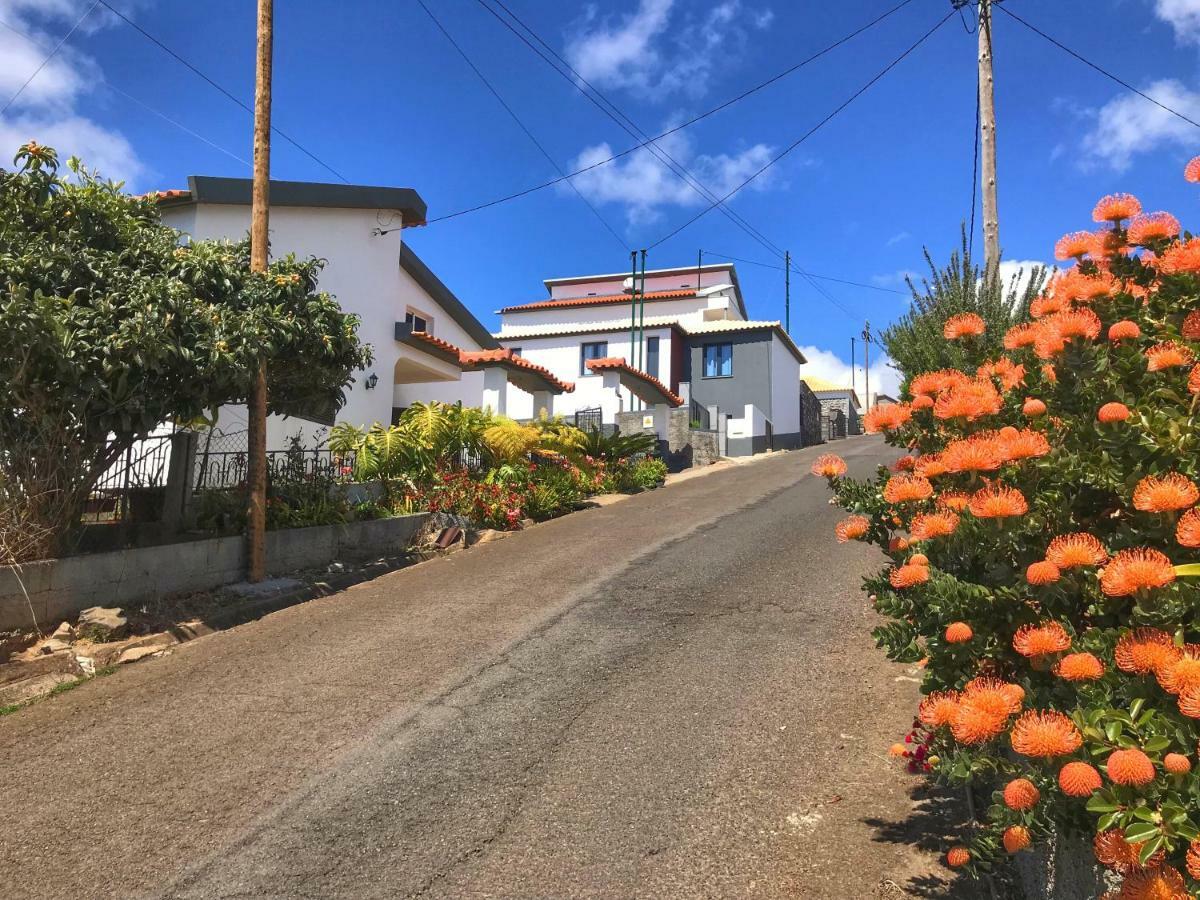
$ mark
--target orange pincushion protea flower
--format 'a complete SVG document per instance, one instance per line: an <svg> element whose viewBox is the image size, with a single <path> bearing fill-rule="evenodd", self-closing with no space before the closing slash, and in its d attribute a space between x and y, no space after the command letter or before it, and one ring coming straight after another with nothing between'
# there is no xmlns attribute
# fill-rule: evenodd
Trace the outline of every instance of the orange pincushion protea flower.
<svg viewBox="0 0 1200 900"><path fill-rule="evenodd" d="M1116 193L1100 198L1093 211L1093 220L1100 223L1107 222L1119 222L1125 219L1130 219L1139 214L1143 208L1137 198L1130 194L1124 193Z"/></svg>
<svg viewBox="0 0 1200 900"><path fill-rule="evenodd" d="M968 623L962 622L953 622L945 630L945 640L949 643L962 643L970 641L973 636L973 631Z"/></svg>
<svg viewBox="0 0 1200 900"><path fill-rule="evenodd" d="M956 530L960 521L959 516L951 511L945 510L932 513L926 513L914 517L910 530L913 541L924 541L950 535Z"/></svg>
<svg viewBox="0 0 1200 900"><path fill-rule="evenodd" d="M914 397L910 405L911 409L916 410L932 409L934 405L934 400L930 395L920 394Z"/></svg>
<svg viewBox="0 0 1200 900"><path fill-rule="evenodd" d="M1170 634L1160 629L1149 627L1140 627L1122 635L1115 646L1114 655L1117 667L1127 673L1143 675L1156 672L1168 662L1173 662L1179 655L1180 651L1175 646Z"/></svg>
<svg viewBox="0 0 1200 900"><path fill-rule="evenodd" d="M1121 320L1111 325L1108 331L1108 340L1115 342L1138 339L1141 335L1141 331L1139 326L1135 322L1128 320Z"/></svg>
<svg viewBox="0 0 1200 900"><path fill-rule="evenodd" d="M910 547L910 542L905 538L901 536L895 536L889 540L888 550L892 552L902 552Z"/></svg>
<svg viewBox="0 0 1200 900"><path fill-rule="evenodd" d="M1093 848L1097 861L1106 867L1122 873L1141 868L1138 858L1142 844L1128 842L1120 829L1110 829L1099 833L1094 837Z"/></svg>
<svg viewBox="0 0 1200 900"><path fill-rule="evenodd" d="M1066 755L1078 749L1082 743L1082 736L1072 720L1061 712L1050 710L1045 711L1029 710L1020 716L1013 725L1010 735L1013 750L1021 755L1043 758Z"/></svg>
<svg viewBox="0 0 1200 900"><path fill-rule="evenodd" d="M1200 840L1195 840L1189 845L1186 856L1186 867L1189 873L1193 878L1200 879Z"/></svg>
<svg viewBox="0 0 1200 900"><path fill-rule="evenodd" d="M1008 783L1003 790L1003 799L1006 806L1014 811L1026 811L1032 809L1040 800L1040 791L1031 781L1025 778L1016 778Z"/></svg>
<svg viewBox="0 0 1200 900"><path fill-rule="evenodd" d="M858 540L866 534L870 525L870 519L860 515L852 515L839 522L835 528L835 533L838 543L845 543L852 540Z"/></svg>
<svg viewBox="0 0 1200 900"><path fill-rule="evenodd" d="M1200 182L1200 155L1190 160L1185 167L1184 172L1184 177L1186 181L1194 183Z"/></svg>
<svg viewBox="0 0 1200 900"><path fill-rule="evenodd" d="M1030 313L1033 318L1040 319L1068 310L1070 305L1067 295L1059 289L1052 294L1042 294L1035 298L1030 305ZM1035 332L1033 342L1035 345L1039 333Z"/></svg>
<svg viewBox="0 0 1200 900"><path fill-rule="evenodd" d="M956 384L969 380L968 376L958 370L950 369L936 371L919 374L912 379L909 386L910 392L916 395L936 395Z"/></svg>
<svg viewBox="0 0 1200 900"><path fill-rule="evenodd" d="M953 441L947 445L940 458L947 472L956 473L994 471L1006 462L1007 456L1003 446L992 433L971 436L970 438Z"/></svg>
<svg viewBox="0 0 1200 900"><path fill-rule="evenodd" d="M915 553L909 558L908 563L915 565L919 565L928 567L930 564L928 557L921 553Z"/></svg>
<svg viewBox="0 0 1200 900"><path fill-rule="evenodd" d="M1188 900L1191 896L1186 887L1182 875L1171 866L1160 865L1158 866L1132 869L1126 876L1117 900ZM1161 851L1152 858L1151 863L1156 859L1161 860L1164 855Z"/></svg>
<svg viewBox="0 0 1200 900"><path fill-rule="evenodd" d="M954 340L964 337L972 337L982 335L986 329L986 323L982 317L974 313L962 313L951 317L945 322L943 330L944 336L947 340Z"/></svg>
<svg viewBox="0 0 1200 900"><path fill-rule="evenodd" d="M1200 548L1200 510L1192 509L1184 513L1179 522L1176 529L1176 540L1181 546L1191 548Z"/></svg>
<svg viewBox="0 0 1200 900"><path fill-rule="evenodd" d="M970 495L960 491L948 491L942 493L937 500L938 506L957 512L962 512L968 508L970 501Z"/></svg>
<svg viewBox="0 0 1200 900"><path fill-rule="evenodd" d="M1172 245L1154 261L1155 266L1161 274L1171 275L1178 274L1193 274L1200 271L1200 238L1193 238L1185 242Z"/></svg>
<svg viewBox="0 0 1200 900"><path fill-rule="evenodd" d="M1194 506L1200 499L1200 490L1187 478L1181 474L1172 472L1159 476L1147 476L1138 483L1133 494L1134 507L1140 511L1157 513L1177 511Z"/></svg>
<svg viewBox="0 0 1200 900"><path fill-rule="evenodd" d="M1200 689L1200 646L1190 644L1177 651L1177 655L1161 663L1155 671L1158 682L1163 689L1170 693L1178 695L1194 688Z"/></svg>
<svg viewBox="0 0 1200 900"><path fill-rule="evenodd" d="M1073 258L1080 259L1088 253L1091 248L1093 237L1089 231L1080 231L1072 233L1068 233L1058 240L1055 245L1055 259L1063 261Z"/></svg>
<svg viewBox="0 0 1200 900"><path fill-rule="evenodd" d="M1048 546L1046 558L1060 569L1069 569L1077 567L1100 565L1107 561L1108 555L1102 543L1095 536L1085 533L1074 533L1055 537Z"/></svg>
<svg viewBox="0 0 1200 900"><path fill-rule="evenodd" d="M1025 514L1028 510L1028 502L1019 490L1001 485L993 485L982 489L971 496L969 507L972 514L979 518L990 519L994 518L1001 519Z"/></svg>
<svg viewBox="0 0 1200 900"><path fill-rule="evenodd" d="M997 414L1003 406L1003 399L993 383L987 379L978 379L958 384L941 393L935 401L934 416L939 419L964 419L968 421L974 421L984 416Z"/></svg>
<svg viewBox="0 0 1200 900"><path fill-rule="evenodd" d="M1129 224L1127 231L1127 239L1131 244L1140 245L1145 245L1176 237L1180 233L1181 227L1177 218L1166 212L1155 212L1136 216Z"/></svg>
<svg viewBox="0 0 1200 900"><path fill-rule="evenodd" d="M1019 628L1013 637L1013 647L1020 654L1029 658L1064 652L1071 647L1071 637L1059 622L1049 621L1036 626L1027 624Z"/></svg>
<svg viewBox="0 0 1200 900"><path fill-rule="evenodd" d="M1200 310L1193 310L1185 319L1181 327L1181 333L1184 338L1188 340L1200 340Z"/></svg>
<svg viewBox="0 0 1200 900"><path fill-rule="evenodd" d="M1191 718L1200 718L1200 687L1191 687L1182 692L1179 696L1178 703L1178 707L1183 714Z"/></svg>
<svg viewBox="0 0 1200 900"><path fill-rule="evenodd" d="M966 865L970 860L971 856L970 851L965 847L957 846L950 849L946 855L946 861L949 866L953 868L959 868Z"/></svg>
<svg viewBox="0 0 1200 900"><path fill-rule="evenodd" d="M1036 340L1036 333L1033 323L1022 323L1012 327L1006 332L1003 342L1004 349L1014 350L1032 346Z"/></svg>
<svg viewBox="0 0 1200 900"><path fill-rule="evenodd" d="M1164 341L1146 350L1148 371L1160 371L1171 368L1191 366L1196 360L1193 351L1185 345L1175 341Z"/></svg>
<svg viewBox="0 0 1200 900"><path fill-rule="evenodd" d="M1107 596L1129 596L1145 589L1162 588L1174 582L1176 577L1171 561L1160 551L1147 548L1122 550L1112 558L1101 576L1101 588Z"/></svg>
<svg viewBox="0 0 1200 900"><path fill-rule="evenodd" d="M906 404L894 403L881 403L870 409L863 418L863 426L868 435L898 429L909 421L912 415L911 408Z"/></svg>
<svg viewBox="0 0 1200 900"><path fill-rule="evenodd" d="M1040 370L1044 378L1051 383L1057 383L1058 380L1056 371L1053 365L1048 363L1041 366Z"/></svg>
<svg viewBox="0 0 1200 900"><path fill-rule="evenodd" d="M896 473L912 471L916 464L916 457L905 455L896 460L891 467L891 471Z"/></svg>
<svg viewBox="0 0 1200 900"><path fill-rule="evenodd" d="M1023 412L1027 417L1034 418L1039 417L1045 414L1047 410L1046 404L1042 400L1035 398L1026 398L1023 407Z"/></svg>
<svg viewBox="0 0 1200 900"><path fill-rule="evenodd" d="M1100 407L1097 416L1098 421L1103 424L1109 424L1122 422L1127 420L1131 414L1127 406L1116 401L1107 403Z"/></svg>
<svg viewBox="0 0 1200 900"><path fill-rule="evenodd" d="M926 566L907 564L892 570L889 576L889 581L894 588L900 590L928 582L930 578L929 570Z"/></svg>
<svg viewBox="0 0 1200 900"><path fill-rule="evenodd" d="M1045 322L1046 327L1053 326L1059 338L1065 340L1080 338L1092 341L1098 337L1102 329L1102 323L1096 313L1089 309L1077 309L1069 311L1058 313Z"/></svg>
<svg viewBox="0 0 1200 900"><path fill-rule="evenodd" d="M1143 786L1152 782L1156 776L1153 763L1144 752L1136 748L1114 750L1109 756L1106 765L1108 776L1114 783L1127 786Z"/></svg>
<svg viewBox="0 0 1200 900"><path fill-rule="evenodd" d="M971 745L983 743L1000 735L1007 726L1009 717L1020 709L1024 693L1017 685L1008 684L997 679L981 678L969 683L960 696L951 725L954 738L961 743Z"/></svg>
<svg viewBox="0 0 1200 900"><path fill-rule="evenodd" d="M1009 854L1013 854L1030 846L1031 840L1031 836L1029 830L1023 826L1015 825L1005 829L1002 836L1002 842L1006 850Z"/></svg>
<svg viewBox="0 0 1200 900"><path fill-rule="evenodd" d="M1050 453L1051 447L1046 437L1040 432L1029 429L1018 430L1010 427L1001 431L999 438L1000 444L1009 461L1013 461L1041 457Z"/></svg>
<svg viewBox="0 0 1200 900"><path fill-rule="evenodd" d="M1053 317L1040 321L1037 325L1036 339L1034 345L1035 354L1041 359L1049 360L1064 352L1066 348L1066 338L1058 326L1058 321Z"/></svg>
<svg viewBox="0 0 1200 900"><path fill-rule="evenodd" d="M908 756L908 751L906 745L902 743L893 743L889 749L889 755L898 758Z"/></svg>
<svg viewBox="0 0 1200 900"><path fill-rule="evenodd" d="M1164 756L1163 763L1164 769L1171 774L1178 775L1186 774L1191 771L1192 765L1190 760L1187 756L1177 753L1168 753Z"/></svg>
<svg viewBox="0 0 1200 900"><path fill-rule="evenodd" d="M1104 675L1105 669L1101 660L1091 653L1082 652L1067 655L1058 660L1053 668L1053 673L1067 681L1077 682L1097 680Z"/></svg>
<svg viewBox="0 0 1200 900"><path fill-rule="evenodd" d="M1058 778L1059 785L1064 794L1073 797L1089 797L1102 786L1102 780L1098 771L1088 763L1076 761L1067 763L1060 770Z"/></svg>
<svg viewBox="0 0 1200 900"><path fill-rule="evenodd" d="M1189 377L1187 388L1190 393L1200 395L1200 365L1196 365L1192 370Z"/></svg>
<svg viewBox="0 0 1200 900"><path fill-rule="evenodd" d="M956 692L949 691L945 692L934 692L925 697L921 702L918 708L918 719L929 728L936 728L952 723L957 712L960 695Z"/></svg>
<svg viewBox="0 0 1200 900"><path fill-rule="evenodd" d="M840 477L846 474L848 470L845 461L839 456L830 453L819 456L814 462L811 468L812 473L819 476L830 478Z"/></svg>
<svg viewBox="0 0 1200 900"><path fill-rule="evenodd" d="M1042 586L1054 583L1061 579L1061 571L1055 564L1047 560L1032 563L1027 569L1026 578L1028 583L1035 586Z"/></svg>
<svg viewBox="0 0 1200 900"><path fill-rule="evenodd" d="M1109 257L1129 253L1130 246L1125 240L1122 232L1116 228L1102 227L1093 233L1093 241L1090 253L1092 261L1099 267L1103 268L1107 266Z"/></svg>
<svg viewBox="0 0 1200 900"><path fill-rule="evenodd" d="M898 503L919 501L927 499L933 495L933 486L924 476L909 474L893 476L884 487L883 496L888 503Z"/></svg>
<svg viewBox="0 0 1200 900"><path fill-rule="evenodd" d="M947 469L941 459L941 454L935 453L927 453L916 458L915 472L927 478L932 478L946 473Z"/></svg>

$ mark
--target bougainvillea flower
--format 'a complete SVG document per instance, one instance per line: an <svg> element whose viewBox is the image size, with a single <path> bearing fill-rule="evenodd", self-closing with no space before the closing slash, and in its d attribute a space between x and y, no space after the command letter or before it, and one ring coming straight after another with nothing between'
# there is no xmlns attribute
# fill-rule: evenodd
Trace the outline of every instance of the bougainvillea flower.
<svg viewBox="0 0 1200 900"><path fill-rule="evenodd" d="M948 510L944 510L931 513L920 514L914 518L910 530L911 536L914 541L922 541L934 539L952 534L958 526L960 521L959 516Z"/></svg>
<svg viewBox="0 0 1200 900"><path fill-rule="evenodd" d="M1086 652L1067 654L1057 661L1053 668L1053 673L1067 681L1075 682L1096 680L1104 676L1105 668L1103 662L1093 654Z"/></svg>
<svg viewBox="0 0 1200 900"><path fill-rule="evenodd" d="M1032 346L1036 340L1036 332L1033 323L1021 323L1010 328L1004 336L1003 345L1007 350L1015 350Z"/></svg>
<svg viewBox="0 0 1200 900"><path fill-rule="evenodd" d="M1163 766L1165 770L1171 774L1178 775L1186 774L1192 770L1192 763L1188 757L1178 753L1167 753L1163 759Z"/></svg>
<svg viewBox="0 0 1200 900"><path fill-rule="evenodd" d="M848 470L845 461L839 456L830 453L819 456L814 462L811 468L812 473L819 476L830 478L840 477L846 474Z"/></svg>
<svg viewBox="0 0 1200 900"><path fill-rule="evenodd" d="M894 588L900 590L928 582L930 578L929 570L925 566L906 564L892 570L889 576L889 581Z"/></svg>
<svg viewBox="0 0 1200 900"><path fill-rule="evenodd" d="M1200 548L1200 510L1192 509L1184 513L1178 523L1176 530L1176 540L1181 546L1191 548Z"/></svg>
<svg viewBox="0 0 1200 900"><path fill-rule="evenodd" d="M1010 427L1001 431L999 438L1000 444L1009 460L1013 461L1041 457L1050 453L1051 447L1046 437L1040 432L1028 429L1018 430Z"/></svg>
<svg viewBox="0 0 1200 900"><path fill-rule="evenodd" d="M870 525L870 520L864 516L858 515L852 515L839 522L835 527L835 533L838 543L845 543L852 540L858 540L866 534Z"/></svg>
<svg viewBox="0 0 1200 900"><path fill-rule="evenodd" d="M1133 494L1133 502L1136 509L1145 512L1161 513L1178 511L1192 507L1200 500L1200 489L1185 476L1173 472L1158 476L1147 476L1138 483Z"/></svg>
<svg viewBox="0 0 1200 900"><path fill-rule="evenodd" d="M1158 628L1146 627L1139 627L1122 635L1115 646L1114 655L1118 668L1127 673L1143 675L1156 672L1168 662L1172 662L1181 654L1169 633Z"/></svg>
<svg viewBox="0 0 1200 900"><path fill-rule="evenodd" d="M1058 780L1060 788L1066 795L1073 797L1089 797L1102 786L1102 781L1099 771L1086 762L1073 761L1066 764L1059 771Z"/></svg>
<svg viewBox="0 0 1200 900"><path fill-rule="evenodd" d="M952 847L947 853L946 858L947 865L953 868L959 868L966 865L970 861L971 855L970 851L966 847L960 846Z"/></svg>
<svg viewBox="0 0 1200 900"><path fill-rule="evenodd" d="M888 503L899 503L921 501L927 499L933 495L933 488L929 480L922 476L913 474L892 476L884 487L883 496Z"/></svg>
<svg viewBox="0 0 1200 900"><path fill-rule="evenodd" d="M968 623L962 622L953 622L945 630L945 640L949 643L962 643L970 641L973 636L973 631Z"/></svg>
<svg viewBox="0 0 1200 900"><path fill-rule="evenodd" d="M1039 789L1027 778L1017 778L1007 783L1003 791L1003 799L1006 806L1014 811L1026 811L1032 809L1039 801L1041 796Z"/></svg>
<svg viewBox="0 0 1200 900"><path fill-rule="evenodd" d="M899 403L881 403L870 409L863 418L863 426L865 431L870 434L896 430L911 420L912 410L907 404Z"/></svg>
<svg viewBox="0 0 1200 900"><path fill-rule="evenodd" d="M1110 829L1097 834L1093 842L1093 848L1097 861L1106 867L1122 873L1141 868L1138 859L1142 844L1128 842L1120 829Z"/></svg>
<svg viewBox="0 0 1200 900"><path fill-rule="evenodd" d="M1188 340L1200 340L1200 310L1193 310L1185 319L1181 326L1181 333L1184 338Z"/></svg>
<svg viewBox="0 0 1200 900"><path fill-rule="evenodd" d="M1178 655L1161 663L1154 672L1161 687L1170 693L1178 695L1192 688L1200 689L1200 647L1192 643L1177 651Z"/></svg>
<svg viewBox="0 0 1200 900"><path fill-rule="evenodd" d="M1188 892L1181 874L1174 867L1163 865L1132 869L1126 876L1119 895L1119 900L1188 900L1192 895ZM1161 851L1150 860L1162 859Z"/></svg>
<svg viewBox="0 0 1200 900"><path fill-rule="evenodd" d="M1127 239L1131 244L1140 245L1145 245L1176 237L1181 232L1181 225L1177 218L1166 212L1156 212L1135 216L1127 227Z"/></svg>
<svg viewBox="0 0 1200 900"><path fill-rule="evenodd" d="M1155 266L1160 273L1168 275L1183 274L1194 274L1200 271L1200 238L1193 238L1185 242L1172 245L1155 260Z"/></svg>
<svg viewBox="0 0 1200 900"><path fill-rule="evenodd" d="M965 439L953 441L943 450L940 458L947 472L958 473L993 471L1000 468L1007 460L1007 455L1003 446L993 433L984 433Z"/></svg>
<svg viewBox="0 0 1200 900"><path fill-rule="evenodd" d="M956 692L949 691L945 692L934 692L926 696L918 706L918 719L929 728L935 728L948 725L952 722L957 712L960 695Z"/></svg>
<svg viewBox="0 0 1200 900"><path fill-rule="evenodd" d="M1031 836L1029 831L1025 826L1016 825L1006 828L1002 835L1002 842L1005 849L1009 854L1014 854L1030 846L1031 842Z"/></svg>
<svg viewBox="0 0 1200 900"><path fill-rule="evenodd" d="M1061 571L1054 563L1047 560L1033 562L1026 570L1026 579L1029 584L1036 586L1042 586L1054 583L1061 579Z"/></svg>
<svg viewBox="0 0 1200 900"><path fill-rule="evenodd" d="M1078 749L1082 743L1082 735L1072 720L1061 712L1050 710L1045 711L1029 710L1020 716L1014 723L1010 734L1013 750L1022 755L1042 758L1066 755Z"/></svg>
<svg viewBox="0 0 1200 900"><path fill-rule="evenodd" d="M941 393L935 401L934 414L937 419L964 419L968 421L974 421L984 416L993 415L999 412L1003 404L1003 399L993 383L987 379L975 379L975 380L958 384Z"/></svg>
<svg viewBox="0 0 1200 900"><path fill-rule="evenodd" d="M1126 421L1131 415L1129 408L1124 404L1115 401L1104 404L1098 411L1097 416L1098 421L1103 424L1112 424Z"/></svg>
<svg viewBox="0 0 1200 900"><path fill-rule="evenodd" d="M1108 554L1102 543L1093 535L1085 533L1074 533L1055 537L1048 546L1046 558L1060 569L1069 569L1077 567L1101 565L1108 560Z"/></svg>
<svg viewBox="0 0 1200 900"><path fill-rule="evenodd" d="M1125 219L1130 219L1139 214L1143 208L1137 198L1130 194L1124 193L1115 193L1101 198L1097 203L1093 211L1093 221L1098 222L1119 222Z"/></svg>
<svg viewBox="0 0 1200 900"><path fill-rule="evenodd" d="M1059 622L1049 621L1037 625L1027 624L1020 627L1014 635L1012 644L1015 650L1023 656L1030 658L1063 652L1071 647L1071 637Z"/></svg>
<svg viewBox="0 0 1200 900"><path fill-rule="evenodd" d="M1142 750L1135 748L1114 750L1108 757L1106 768L1110 780L1119 785L1140 787L1149 784L1155 779L1156 775L1153 763Z"/></svg>
<svg viewBox="0 0 1200 900"><path fill-rule="evenodd" d="M987 519L1012 517L1025 514L1028 510L1028 502L1019 490L1001 485L992 485L978 491L971 496L969 507L972 514L979 518Z"/></svg>
<svg viewBox="0 0 1200 900"><path fill-rule="evenodd" d="M962 512L968 508L970 501L970 495L960 491L948 491L941 493L937 499L938 506L957 512Z"/></svg>
<svg viewBox="0 0 1200 900"><path fill-rule="evenodd" d="M1035 398L1027 398L1024 402L1022 410L1024 415L1031 418L1039 417L1045 414L1047 410L1046 404L1042 400Z"/></svg>
<svg viewBox="0 0 1200 900"><path fill-rule="evenodd" d="M982 317L974 313L962 313L950 317L945 323L943 329L944 337L948 340L954 340L964 337L972 337L982 335L986 329L986 323Z"/></svg>
<svg viewBox="0 0 1200 900"><path fill-rule="evenodd" d="M1101 576L1101 588L1107 596L1129 596L1141 590L1164 587L1174 582L1176 577L1171 561L1162 552L1149 548L1135 548L1121 551L1112 558Z"/></svg>
<svg viewBox="0 0 1200 900"><path fill-rule="evenodd" d="M1141 330L1137 323L1130 320L1120 320L1111 325L1108 331L1108 340L1115 342L1138 339L1141 335Z"/></svg>
<svg viewBox="0 0 1200 900"><path fill-rule="evenodd" d="M1092 241L1092 234L1086 230L1066 234L1055 243L1055 259L1063 261L1073 258L1080 259L1089 252Z"/></svg>

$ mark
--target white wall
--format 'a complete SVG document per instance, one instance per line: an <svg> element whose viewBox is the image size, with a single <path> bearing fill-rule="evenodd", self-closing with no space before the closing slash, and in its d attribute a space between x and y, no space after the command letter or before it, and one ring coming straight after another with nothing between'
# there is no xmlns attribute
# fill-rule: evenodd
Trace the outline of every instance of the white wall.
<svg viewBox="0 0 1200 900"><path fill-rule="evenodd" d="M800 431L800 399L799 395L800 365L777 334L772 336L771 351L771 417L773 432L778 435L793 434Z"/></svg>
<svg viewBox="0 0 1200 900"><path fill-rule="evenodd" d="M560 299L580 297L591 295L601 296L622 293L624 280L629 275L624 274L614 277L587 282L550 285L550 295L552 299ZM667 275L656 275L647 271L645 286L645 291L682 290L695 289L697 282L696 272ZM700 284L702 288L729 282L729 269L701 271Z"/></svg>
<svg viewBox="0 0 1200 900"><path fill-rule="evenodd" d="M504 335L506 329L535 326L594 323L629 322L631 314L631 305L628 301L594 306L563 307L516 312L502 313L500 336ZM645 306L645 317L674 317L684 324L691 322L698 324L705 321L704 313L706 309L728 308L728 315L719 318L740 318L736 303L732 298L732 288L729 297L717 296L690 299L648 300Z"/></svg>

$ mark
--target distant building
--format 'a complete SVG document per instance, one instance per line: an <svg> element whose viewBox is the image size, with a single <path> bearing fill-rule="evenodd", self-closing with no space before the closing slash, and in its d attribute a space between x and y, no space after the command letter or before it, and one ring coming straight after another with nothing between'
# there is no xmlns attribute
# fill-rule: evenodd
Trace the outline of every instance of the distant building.
<svg viewBox="0 0 1200 900"><path fill-rule="evenodd" d="M890 395L876 392L874 396L871 406L876 406L882 403L885 404L894 404L898 402L897 399Z"/></svg>
<svg viewBox="0 0 1200 900"><path fill-rule="evenodd" d="M832 410L840 411L846 422L846 431L848 435L857 435L862 433L861 420L862 405L856 392L848 387L838 385L815 376L802 375L802 379L811 389L821 405L823 415L828 416Z"/></svg>

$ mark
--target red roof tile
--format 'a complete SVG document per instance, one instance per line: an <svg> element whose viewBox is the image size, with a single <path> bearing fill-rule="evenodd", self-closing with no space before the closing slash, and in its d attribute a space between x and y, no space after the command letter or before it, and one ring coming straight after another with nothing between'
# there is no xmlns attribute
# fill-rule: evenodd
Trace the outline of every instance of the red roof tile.
<svg viewBox="0 0 1200 900"><path fill-rule="evenodd" d="M620 357L607 357L587 360L587 366L592 372L613 371L621 371L650 385L662 394L673 406L680 406L683 402L682 398L671 391L658 379L643 371L634 368L626 363L625 359Z"/></svg>
<svg viewBox="0 0 1200 900"><path fill-rule="evenodd" d="M189 199L192 196L189 190L172 189L163 191L151 191L141 196L141 198L155 201Z"/></svg>
<svg viewBox="0 0 1200 900"><path fill-rule="evenodd" d="M579 307L617 303L632 303L632 295L623 293L619 294L545 300L527 304L504 307L500 311L501 313L570 307ZM677 290L649 291L642 296L649 301L668 299L691 298L696 296L696 289L681 289Z"/></svg>
<svg viewBox="0 0 1200 900"><path fill-rule="evenodd" d="M418 341L428 343L446 352L457 354L461 357L463 351L457 346L449 342L422 331L412 331L410 334L412 338Z"/></svg>
<svg viewBox="0 0 1200 900"><path fill-rule="evenodd" d="M538 375L562 392L573 392L575 383L561 381L548 369L530 362L515 354L510 347L489 350L471 351L460 351L460 362L465 366L475 366L493 363L527 370Z"/></svg>

